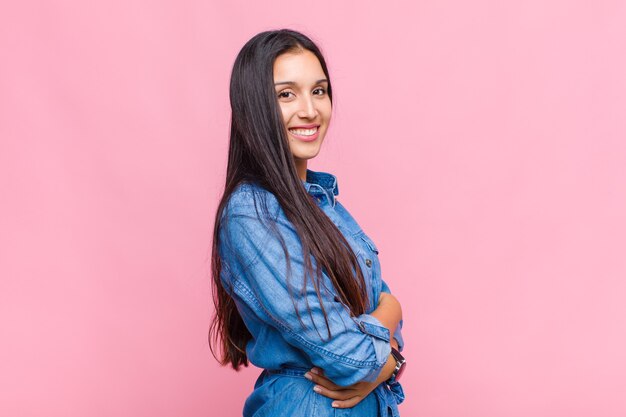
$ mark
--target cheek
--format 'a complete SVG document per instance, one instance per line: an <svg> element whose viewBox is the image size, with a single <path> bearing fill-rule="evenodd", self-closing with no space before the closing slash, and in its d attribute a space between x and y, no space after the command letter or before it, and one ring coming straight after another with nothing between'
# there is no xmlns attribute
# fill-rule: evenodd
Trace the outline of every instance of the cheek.
<svg viewBox="0 0 626 417"><path fill-rule="evenodd" d="M288 111L288 107L282 104L280 104L281 113L283 118L283 122L287 122L289 118L288 116L289 112Z"/></svg>
<svg viewBox="0 0 626 417"><path fill-rule="evenodd" d="M330 120L332 111L332 106L330 100L326 100L324 104L321 109L322 109L323 114L327 120Z"/></svg>

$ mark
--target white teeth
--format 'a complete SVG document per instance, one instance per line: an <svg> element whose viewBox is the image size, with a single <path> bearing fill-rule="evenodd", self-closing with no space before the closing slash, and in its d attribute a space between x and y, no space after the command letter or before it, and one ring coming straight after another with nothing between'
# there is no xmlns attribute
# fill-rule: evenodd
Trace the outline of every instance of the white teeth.
<svg viewBox="0 0 626 417"><path fill-rule="evenodd" d="M317 126L316 128L310 129L289 129L291 132L297 135L308 136L315 134L317 131Z"/></svg>

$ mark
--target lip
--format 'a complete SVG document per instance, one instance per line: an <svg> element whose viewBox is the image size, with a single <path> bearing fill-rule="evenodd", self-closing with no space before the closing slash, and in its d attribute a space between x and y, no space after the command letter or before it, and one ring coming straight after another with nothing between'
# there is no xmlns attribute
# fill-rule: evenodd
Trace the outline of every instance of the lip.
<svg viewBox="0 0 626 417"><path fill-rule="evenodd" d="M308 129L321 126L318 124L309 124L307 125L293 126L288 129L296 129L300 128L304 129Z"/></svg>
<svg viewBox="0 0 626 417"><path fill-rule="evenodd" d="M300 136L295 134L291 131L289 130L289 134L294 137L302 141L307 142L311 142L316 140L319 136L320 132L319 125L307 125L310 127L303 127L301 126L297 127L298 128L310 128L317 127L317 129L316 133L310 136ZM296 127L293 128L288 129L292 129L296 128Z"/></svg>

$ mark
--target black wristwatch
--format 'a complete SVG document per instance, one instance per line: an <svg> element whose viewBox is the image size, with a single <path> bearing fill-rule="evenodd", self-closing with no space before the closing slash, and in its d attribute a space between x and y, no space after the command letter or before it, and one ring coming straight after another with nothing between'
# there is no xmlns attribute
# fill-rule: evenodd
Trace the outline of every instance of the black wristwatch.
<svg viewBox="0 0 626 417"><path fill-rule="evenodd" d="M406 366L406 360L402 354L396 349L392 345L391 349L391 353L396 360L396 366L392 375L387 381L387 383L391 384L395 382L398 382Z"/></svg>

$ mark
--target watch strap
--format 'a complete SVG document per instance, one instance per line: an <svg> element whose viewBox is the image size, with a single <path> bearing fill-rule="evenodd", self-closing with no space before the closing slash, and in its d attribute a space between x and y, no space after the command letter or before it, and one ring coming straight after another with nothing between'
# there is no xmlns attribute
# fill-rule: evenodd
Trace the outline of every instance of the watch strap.
<svg viewBox="0 0 626 417"><path fill-rule="evenodd" d="M396 362L396 366L391 376L387 381L388 384L392 384L397 383L397 382L396 378L400 370L405 364L406 361L399 351L392 346L391 349L391 353L394 358L395 358Z"/></svg>

